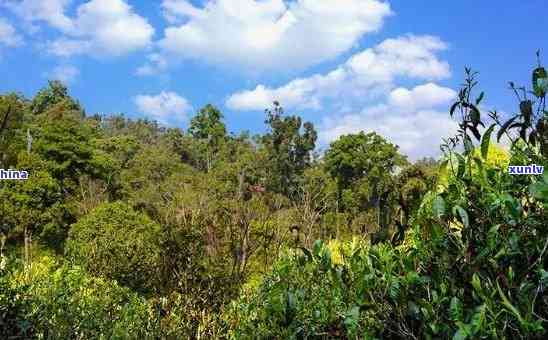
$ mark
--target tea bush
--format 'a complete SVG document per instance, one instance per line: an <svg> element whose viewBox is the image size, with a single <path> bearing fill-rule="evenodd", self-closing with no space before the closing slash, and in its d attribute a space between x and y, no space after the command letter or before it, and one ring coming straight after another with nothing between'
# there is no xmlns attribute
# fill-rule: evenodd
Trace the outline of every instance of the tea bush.
<svg viewBox="0 0 548 340"><path fill-rule="evenodd" d="M534 164L546 166L548 162L535 138L537 122L548 118L543 98L538 98L536 111L542 114L533 117L527 116L533 109L526 108L532 101L520 102L521 112L510 120L519 124L501 124L496 113L490 113L495 123L479 133L479 126L485 126L479 108L483 93L472 101L476 75L468 69L466 82L450 114L461 113L459 134L442 145L446 160L440 166L447 172L443 185L425 195L402 244L396 247L387 243L372 246L359 244L343 247L343 261L335 263L328 247L318 240L312 249L301 248L281 260L255 291L244 293L232 306L225 319L230 328L230 337L236 339L258 338L271 339L341 338L354 339L392 338L419 339L449 338L458 339L545 339L548 335L548 296L546 292L548 281L548 220L546 212L548 200L548 176L511 176L506 169L507 162L491 160L500 153L489 152L493 133L498 123L498 136L508 132L512 139L509 164Z"/></svg>
<svg viewBox="0 0 548 340"><path fill-rule="evenodd" d="M107 339L152 338L156 331L155 312L145 299L130 290L104 278L93 277L80 267L73 267L66 264L60 265L53 257L45 256L35 261L29 269L19 270L11 266L0 273L0 320L2 325L0 335L9 338L25 339L29 338L50 339Z"/></svg>
<svg viewBox="0 0 548 340"><path fill-rule="evenodd" d="M66 246L66 253L68 258L75 263L81 265L91 273L113 279L140 292L152 292L157 286L160 269L161 251L160 247L161 235L160 226L145 215L134 211L129 205L119 202L101 205L72 226L69 235Z"/></svg>

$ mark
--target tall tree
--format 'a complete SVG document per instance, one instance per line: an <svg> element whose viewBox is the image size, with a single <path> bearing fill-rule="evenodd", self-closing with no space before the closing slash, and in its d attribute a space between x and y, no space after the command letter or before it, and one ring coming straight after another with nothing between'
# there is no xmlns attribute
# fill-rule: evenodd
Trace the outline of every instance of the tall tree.
<svg viewBox="0 0 548 340"><path fill-rule="evenodd" d="M266 111L267 117L265 122L270 127L270 131L262 137L262 143L267 154L270 175L269 184L271 190L290 196L295 193L299 178L307 167L311 164L313 152L317 138L317 134L312 123L308 122L302 124L302 119L298 116L291 116L283 117L284 111L279 102L274 102L274 107Z"/></svg>
<svg viewBox="0 0 548 340"><path fill-rule="evenodd" d="M366 134L361 132L357 134L344 135L331 144L325 156L325 162L327 170L337 182L340 199L344 191L352 192L357 190L366 192L367 199L361 202L360 209L375 208L378 213L378 225L382 228L387 226L389 218L387 210L389 206L390 195L393 191L394 185L393 175L397 167L406 165L406 157L398 153L398 147L390 143L380 136L373 132Z"/></svg>
<svg viewBox="0 0 548 340"><path fill-rule="evenodd" d="M15 157L16 153L14 149L14 139L23 126L25 109L27 104L23 98L16 94L9 94L0 96L0 167L8 166L15 162Z"/></svg>
<svg viewBox="0 0 548 340"><path fill-rule="evenodd" d="M83 112L79 103L69 95L67 87L62 83L58 81L49 81L48 86L40 90L36 95L32 101L30 107L32 113L37 114L43 113L53 106L62 103L64 103L68 109Z"/></svg>
<svg viewBox="0 0 548 340"><path fill-rule="evenodd" d="M223 121L223 115L221 111L211 104L208 104L198 112L198 114L191 120L188 132L196 139L200 142L200 148L206 156L201 167L208 171L211 169L214 158L218 153L227 136L226 126Z"/></svg>

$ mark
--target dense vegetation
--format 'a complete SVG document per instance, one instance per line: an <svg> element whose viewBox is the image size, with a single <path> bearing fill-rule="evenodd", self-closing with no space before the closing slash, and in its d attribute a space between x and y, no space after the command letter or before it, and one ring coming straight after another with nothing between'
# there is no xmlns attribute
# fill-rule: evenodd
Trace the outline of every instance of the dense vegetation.
<svg viewBox="0 0 548 340"><path fill-rule="evenodd" d="M449 114L459 121L460 131L444 140L441 160L426 159L411 163L396 146L374 132L341 136L322 154L315 154L317 135L313 125L285 113L278 102L266 114L267 134L228 134L220 109L207 104L190 122L188 131L163 127L152 121L88 115L61 83L51 82L31 100L15 93L0 95L0 168L29 170L29 181L0 181L0 338L102 339L187 338L275 339L384 338L425 339L443 338L464 339L544 339L548 337L548 218L548 176L511 176L507 165L548 165L548 112L545 105L548 78L544 67L534 69L532 91L510 85L519 102L519 113L503 120L496 112L483 113L476 74L467 69L465 82ZM508 151L492 142L504 138L510 142Z"/></svg>

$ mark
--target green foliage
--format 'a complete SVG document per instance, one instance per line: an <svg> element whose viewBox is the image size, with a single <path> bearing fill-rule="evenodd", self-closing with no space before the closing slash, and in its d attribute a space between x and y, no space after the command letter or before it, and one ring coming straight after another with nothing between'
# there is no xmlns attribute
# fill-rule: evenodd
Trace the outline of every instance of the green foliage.
<svg viewBox="0 0 548 340"><path fill-rule="evenodd" d="M16 143L14 141L19 135L24 123L24 115L26 103L24 98L14 93L0 96L0 167L6 167L16 162L16 152L17 154Z"/></svg>
<svg viewBox="0 0 548 340"><path fill-rule="evenodd" d="M0 186L0 225L2 233L22 236L26 229L39 240L54 246L59 247L66 236L68 226L66 222L67 208L63 203L63 195L60 186L47 170L46 164L35 155L22 155L19 164L22 169L32 169L32 175L27 181L1 181Z"/></svg>
<svg viewBox="0 0 548 340"><path fill-rule="evenodd" d="M222 121L224 115L217 108L212 105L208 104L198 112L198 113L190 122L189 132L194 138L207 140L214 144L219 144L220 141L226 137L226 129L225 125Z"/></svg>
<svg viewBox="0 0 548 340"><path fill-rule="evenodd" d="M53 121L46 117L41 117L36 121L37 126L31 129L34 141L32 151L40 155L49 165L49 170L53 176L63 182L65 186L70 187L76 183L79 175L88 174L99 178L106 177L108 172L113 171L110 167L108 157L96 149L94 139L97 135L96 131L90 123L75 116L69 115Z"/></svg>
<svg viewBox="0 0 548 340"><path fill-rule="evenodd" d="M259 333L261 338L279 337L287 339L308 338L361 338L374 337L384 333L403 336L408 335L403 328L398 329L396 318L407 311L407 300L419 299L421 287L428 279L413 272L403 276L399 274L411 267L412 261L401 261L395 251L385 246L376 246L370 249L366 246L356 243L342 249L343 263L334 265L330 250L318 241L311 250L304 249L303 256L291 255L281 260L255 293L234 302L230 311L226 315L226 320L232 330L231 336L235 338L247 338Z"/></svg>
<svg viewBox="0 0 548 340"><path fill-rule="evenodd" d="M78 102L73 99L69 96L67 87L58 81L49 81L47 87L39 91L30 104L30 111L34 114L40 114L45 112L55 106L62 105L70 111L81 111L81 108Z"/></svg>
<svg viewBox="0 0 548 340"><path fill-rule="evenodd" d="M333 264L331 252L318 241L312 249L302 249L302 255L296 252L281 260L255 291L242 294L225 316L232 338L248 338L258 334L265 338L426 338L476 339L481 338L519 338L544 339L548 331L548 305L545 298L548 237L546 209L546 177L508 175L504 162L491 160L489 142L493 127L487 129L482 137L478 127L484 125L479 107L483 93L472 102L476 74L467 69L467 81L450 113L461 112L460 133L442 146L447 160L443 165L450 173L443 185L425 194L416 214L412 219L412 228L398 248L385 244L372 246L351 244L343 249L343 263ZM522 112L513 120L521 122L516 126L504 126L494 119L501 129L517 129L517 139L513 140L510 157L511 164L547 164L539 149L531 140L534 125L522 103ZM357 155L352 154L352 140L347 139L348 144L333 145L350 152L327 153L326 162L342 184L354 183L366 169ZM465 150L460 152L455 148L462 141ZM474 145L473 138L480 142L479 148Z"/></svg>
<svg viewBox="0 0 548 340"><path fill-rule="evenodd" d="M266 153L267 163L269 178L267 179L269 188L276 192L291 196L295 193L298 181L304 170L308 167L312 160L312 152L314 149L317 138L317 134L312 123L307 122L303 124L301 118L297 116L283 116L284 112L282 107L278 102L274 102L274 106L272 110L267 110L267 118L265 122L271 130L260 139Z"/></svg>
<svg viewBox="0 0 548 340"><path fill-rule="evenodd" d="M382 137L373 132L366 134L362 132L358 134L342 136L336 141L332 143L325 156L327 169L332 176L337 179L339 185L343 188L347 188L353 183L365 177L376 179L380 182L388 177L394 171L395 167L400 166L405 164L405 158L398 153L398 148L394 145L388 142Z"/></svg>
<svg viewBox="0 0 548 340"><path fill-rule="evenodd" d="M163 196L166 192L159 189L173 174L193 171L188 166L182 163L174 152L169 148L158 145L150 145L148 146L141 146L139 150L134 154L120 174L121 194L131 202L131 204L146 212L153 218L157 215L158 204L163 202Z"/></svg>
<svg viewBox="0 0 548 340"><path fill-rule="evenodd" d="M437 181L438 176L437 171L438 165L436 161L427 159L423 159L402 169L396 178L396 188L399 193L398 202L400 206L406 222L418 208L424 196L429 190L433 190Z"/></svg>
<svg viewBox="0 0 548 340"><path fill-rule="evenodd" d="M217 157L217 156L227 137L226 127L222 120L224 115L215 107L209 104L208 104L198 112L198 114L191 120L188 132L193 138L197 140L197 145L198 150L197 157L198 164L201 169L209 171Z"/></svg>
<svg viewBox="0 0 548 340"><path fill-rule="evenodd" d="M42 257L26 271L4 272L0 274L0 322L0 336L6 337L66 339L77 338L111 338L120 339L153 337L157 327L153 316L155 311L143 298L107 279L92 277L80 268L57 264L51 257Z"/></svg>
<svg viewBox="0 0 548 340"><path fill-rule="evenodd" d="M360 211L369 210L374 211L376 218L370 224L376 225L372 239L377 242L389 239L388 231L395 214L396 207L398 200L404 215L409 213L402 193L398 195L396 189L397 180L395 170L407 164L406 158L398 153L398 147L388 142L382 137L373 132L366 134L362 132L357 134L342 136L336 141L332 143L325 156L325 166L328 173L336 180L338 188L338 200L340 208L347 211L351 211L355 214ZM399 233L404 233L401 226ZM405 181L404 176L399 179Z"/></svg>
<svg viewBox="0 0 548 340"><path fill-rule="evenodd" d="M519 104L518 114L502 119L493 111L488 121L481 110L485 93L476 94L477 73L467 68L465 83L449 113L460 121L458 133L441 144L442 160L424 159L410 165L395 145L374 133L347 135L333 142L323 158L314 154L317 135L313 125L296 116L285 116L279 102L266 112L268 132L263 135L228 135L221 111L208 104L192 119L187 133L147 120L131 120L121 115L88 117L62 84L53 81L30 101L16 94L0 96L0 166L30 171L29 181L0 181L0 338L291 339L330 338L481 339L546 339L548 312L547 290L548 222L548 176L513 176L507 173L508 164L547 166L548 118L545 105L546 73L540 62L532 74L532 91L510 84ZM494 136L509 140L509 152L493 143Z"/></svg>
<svg viewBox="0 0 548 340"><path fill-rule="evenodd" d="M66 253L69 259L75 263L81 265L94 275L104 276L117 281L140 292L152 292L158 284L159 265L161 256L160 241L160 226L153 222L145 215L134 211L131 207L124 203L116 202L100 206L71 226L66 246Z"/></svg>

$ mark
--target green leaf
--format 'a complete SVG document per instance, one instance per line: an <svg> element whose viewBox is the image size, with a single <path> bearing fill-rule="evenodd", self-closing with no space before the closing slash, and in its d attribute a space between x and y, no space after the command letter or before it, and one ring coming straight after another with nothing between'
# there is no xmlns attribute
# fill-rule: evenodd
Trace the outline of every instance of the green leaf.
<svg viewBox="0 0 548 340"><path fill-rule="evenodd" d="M465 172L466 166L466 162L463 156L457 153L456 155L458 160L458 165L457 178L462 178Z"/></svg>
<svg viewBox="0 0 548 340"><path fill-rule="evenodd" d="M348 330L353 333L356 329L357 328L359 323L360 309L358 306L354 306L347 312L345 316L344 323L347 329Z"/></svg>
<svg viewBox="0 0 548 340"><path fill-rule="evenodd" d="M468 337L467 336L463 330L459 329L454 335L452 339L453 340L464 340Z"/></svg>
<svg viewBox="0 0 548 340"><path fill-rule="evenodd" d="M473 150L474 149L472 141L470 137L466 134L465 133L463 141L464 145L465 155L466 155L470 154Z"/></svg>
<svg viewBox="0 0 548 340"><path fill-rule="evenodd" d="M470 323L472 327L472 335L476 334L476 333L482 329L484 324L486 320L485 314L486 310L486 306L485 305L481 305L476 309L476 313L472 316L472 319Z"/></svg>
<svg viewBox="0 0 548 340"><path fill-rule="evenodd" d="M531 101L529 100L525 100L520 103L520 109L521 113L524 118L525 124L529 126L531 123L531 119L533 115L533 106Z"/></svg>
<svg viewBox="0 0 548 340"><path fill-rule="evenodd" d="M540 98L545 96L548 88L547 79L548 81L548 75L546 71L543 67L537 67L533 72L532 80L533 84L533 90L536 96Z"/></svg>
<svg viewBox="0 0 548 340"><path fill-rule="evenodd" d="M472 126L471 125L470 130L474 136L478 141L481 140L481 135L478 130L476 126Z"/></svg>
<svg viewBox="0 0 548 340"><path fill-rule="evenodd" d="M481 152L482 156L485 160L487 159L490 142L491 136L496 124L492 124L483 135L482 137L481 146Z"/></svg>
<svg viewBox="0 0 548 340"><path fill-rule="evenodd" d="M414 317L415 318L419 316L420 314L420 310L416 303L412 301L409 301L408 304L408 313L409 315Z"/></svg>
<svg viewBox="0 0 548 340"><path fill-rule="evenodd" d="M470 112L470 116L471 120L474 125L474 127L477 127L480 123L481 125L481 114L478 108L474 105L472 105L470 104L469 106L471 110Z"/></svg>
<svg viewBox="0 0 548 340"><path fill-rule="evenodd" d="M323 241L321 240L316 240L313 245L313 252L316 257L320 257L321 250L323 249Z"/></svg>
<svg viewBox="0 0 548 340"><path fill-rule="evenodd" d="M507 193L506 193L501 196L501 198L504 202L504 206L508 209L508 213L517 221L520 217L523 209L519 200Z"/></svg>
<svg viewBox="0 0 548 340"><path fill-rule="evenodd" d="M483 92L482 91L476 100L476 105L479 105L482 101L484 97L485 93Z"/></svg>
<svg viewBox="0 0 548 340"><path fill-rule="evenodd" d="M400 285L399 281L395 280L395 281L391 283L389 290L389 295L392 300L394 300L394 301L398 299L400 292Z"/></svg>
<svg viewBox="0 0 548 340"><path fill-rule="evenodd" d="M456 102L451 106L450 111L450 116L453 117L454 113L457 108L461 103L462 102L458 101Z"/></svg>
<svg viewBox="0 0 548 340"><path fill-rule="evenodd" d="M545 269L540 269L538 273L539 273L540 277L540 283L544 285L548 285L548 271L544 270Z"/></svg>
<svg viewBox="0 0 548 340"><path fill-rule="evenodd" d="M538 97L542 97L546 95L546 92L548 92L548 77L544 78L539 78L537 81L537 87L539 91L540 96Z"/></svg>
<svg viewBox="0 0 548 340"><path fill-rule="evenodd" d="M503 301L503 304L507 309L509 311L517 318L521 325L524 321L519 312L510 302L506 296L502 291L497 281L496 285L499 295Z"/></svg>
<svg viewBox="0 0 548 340"><path fill-rule="evenodd" d="M481 294L482 292L481 281L479 277L475 272L472 277L472 285L474 289L476 292Z"/></svg>
<svg viewBox="0 0 548 340"><path fill-rule="evenodd" d="M478 157L473 157L473 160L477 167L479 172L480 176L479 178L482 184L488 190L491 188L487 187L489 182L482 159L481 159Z"/></svg>
<svg viewBox="0 0 548 340"><path fill-rule="evenodd" d="M500 140L502 136L506 131L510 125L511 124L519 117L517 116L515 116L507 121L502 125L500 129L497 133L497 141L501 141Z"/></svg>
<svg viewBox="0 0 548 340"><path fill-rule="evenodd" d="M328 247L324 248L321 258L323 266L326 268L330 268L332 263L331 254L331 252Z"/></svg>
<svg viewBox="0 0 548 340"><path fill-rule="evenodd" d="M445 208L446 206L445 201L442 197L438 195L434 199L432 203L432 210L435 217L439 219L445 214Z"/></svg>
<svg viewBox="0 0 548 340"><path fill-rule="evenodd" d="M450 305L450 312L451 320L455 322L460 321L462 320L463 316L463 312L462 303L457 297L453 297L451 300Z"/></svg>
<svg viewBox="0 0 548 340"><path fill-rule="evenodd" d="M458 330L454 335L452 339L455 340L464 340L468 338L470 331L470 325L462 324L461 324Z"/></svg>
<svg viewBox="0 0 548 340"><path fill-rule="evenodd" d="M465 209L458 205L453 208L453 214L458 214L463 224L466 228L469 228L469 217Z"/></svg>
<svg viewBox="0 0 548 340"><path fill-rule="evenodd" d="M532 196L537 199L544 202L548 202L548 182L544 181L537 181L537 182L530 185L529 190ZM545 169L545 174L547 173Z"/></svg>
<svg viewBox="0 0 548 340"><path fill-rule="evenodd" d="M303 247L300 247L298 248L302 250L304 255L305 255L307 261L311 261L313 259L312 254L307 248Z"/></svg>

